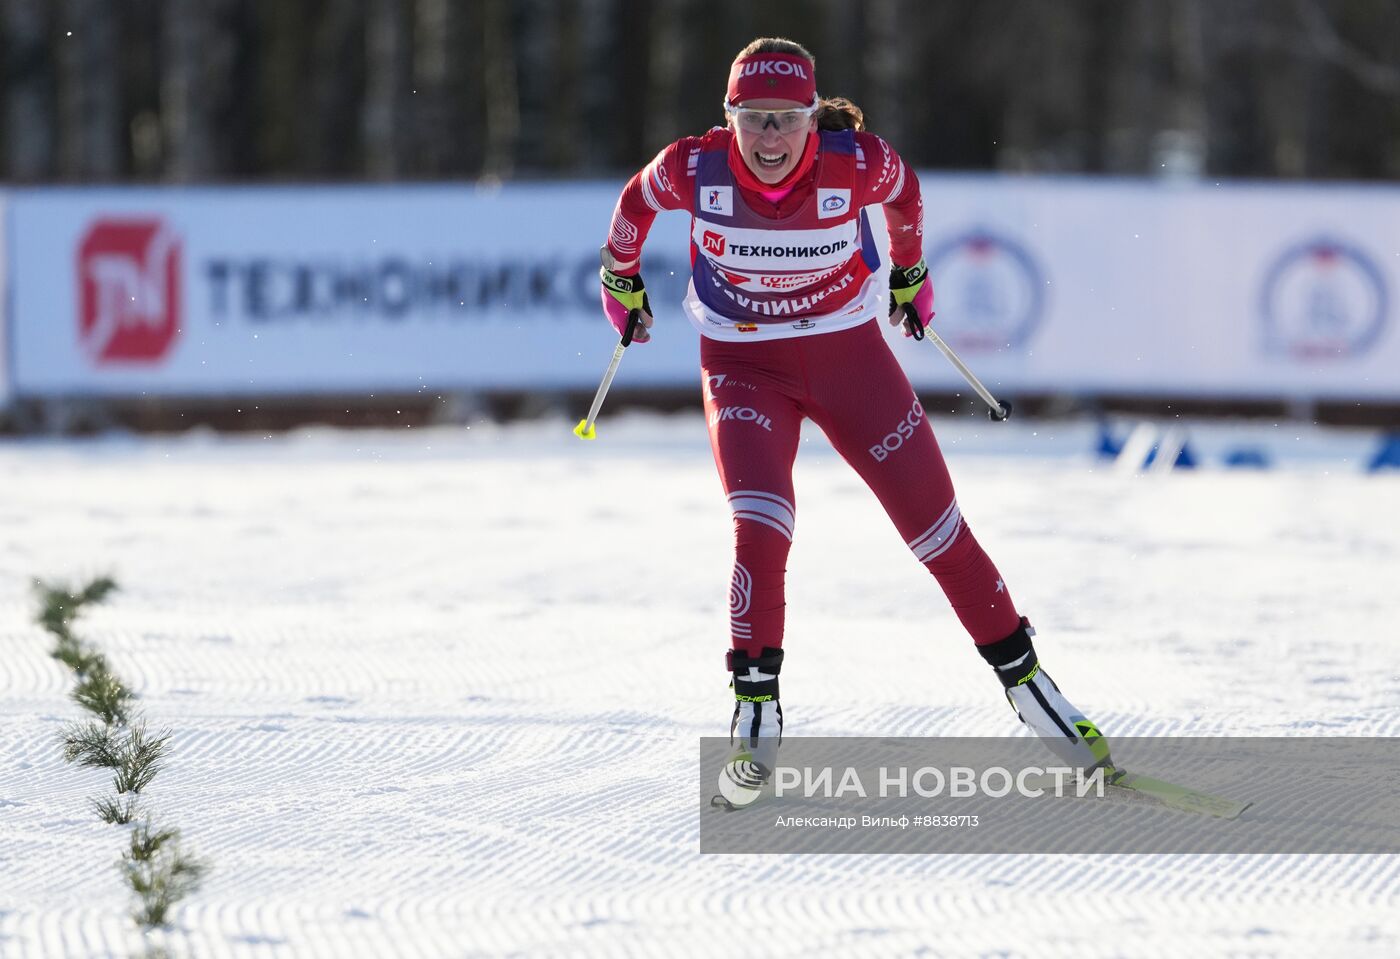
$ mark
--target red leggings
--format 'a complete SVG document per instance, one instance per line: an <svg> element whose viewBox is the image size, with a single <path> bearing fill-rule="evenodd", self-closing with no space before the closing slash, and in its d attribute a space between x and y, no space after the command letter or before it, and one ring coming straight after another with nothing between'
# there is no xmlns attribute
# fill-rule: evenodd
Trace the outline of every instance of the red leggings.
<svg viewBox="0 0 1400 959"><path fill-rule="evenodd" d="M715 461L734 516L735 558L730 598L732 646L754 656L764 647L781 647L784 627L784 580L796 516L792 474L802 418L810 417L874 493L916 557L935 576L959 618L978 646L1004 639L1019 627L1019 614L997 570L962 519L942 454L922 407L875 320L846 331L759 342L724 342L702 337L701 356L706 411Z"/></svg>

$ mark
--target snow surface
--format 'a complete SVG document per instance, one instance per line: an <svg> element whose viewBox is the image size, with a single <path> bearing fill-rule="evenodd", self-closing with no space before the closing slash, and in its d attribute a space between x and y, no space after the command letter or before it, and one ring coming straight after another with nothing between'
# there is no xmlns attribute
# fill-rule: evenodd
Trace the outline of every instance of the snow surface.
<svg viewBox="0 0 1400 959"><path fill-rule="evenodd" d="M725 672L730 524L699 414L603 419L595 444L575 441L565 420L455 429L17 443L0 445L0 729L0 957L127 955L143 949L116 866L124 831L98 822L87 801L109 790L102 772L65 765L55 735L80 712L66 697L71 682L33 618L30 576L78 581L109 571L123 590L77 625L139 692L148 719L175 732L173 758L148 792L162 822L177 826L214 871L153 944L195 956L747 955L1104 956L1400 956L1400 863L1395 856L700 856L695 798L699 736L726 734L731 704ZM936 423L969 520L1039 630L1041 656L1069 697L1117 735L1400 735L1400 475L1365 475L1366 436L1264 427L1290 454L1283 470L1126 476L1092 460L1093 426L957 420ZM798 533L790 564L785 706L789 733L808 735L1019 735L1017 721L936 588L855 476L811 430L797 464ZM1241 432L1217 425L1194 434L1205 447Z"/></svg>

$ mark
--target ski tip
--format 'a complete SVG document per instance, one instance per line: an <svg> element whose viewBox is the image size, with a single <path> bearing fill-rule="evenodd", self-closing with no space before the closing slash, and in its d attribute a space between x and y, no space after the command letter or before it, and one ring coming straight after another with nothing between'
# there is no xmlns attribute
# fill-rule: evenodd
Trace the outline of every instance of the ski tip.
<svg viewBox="0 0 1400 959"><path fill-rule="evenodd" d="M577 424L573 431L576 436L585 440L592 440L596 439L596 426L584 419Z"/></svg>
<svg viewBox="0 0 1400 959"><path fill-rule="evenodd" d="M737 811L740 807L734 805L722 795L716 795L711 798L710 803L711 808L721 809L726 812L730 812Z"/></svg>
<svg viewBox="0 0 1400 959"><path fill-rule="evenodd" d="M1227 814L1220 817L1229 820L1237 819L1242 813L1253 806L1253 801L1236 801L1234 809Z"/></svg>

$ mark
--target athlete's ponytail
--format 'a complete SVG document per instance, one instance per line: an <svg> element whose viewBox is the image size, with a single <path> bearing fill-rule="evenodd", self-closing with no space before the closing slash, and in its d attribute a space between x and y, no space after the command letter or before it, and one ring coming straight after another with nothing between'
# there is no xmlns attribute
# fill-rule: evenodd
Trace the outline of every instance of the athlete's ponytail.
<svg viewBox="0 0 1400 959"><path fill-rule="evenodd" d="M863 111L848 99L841 97L820 99L816 116L819 129L833 131L852 129L862 132L865 128ZM759 53L775 53L803 57L815 68L815 58L803 45L785 38L758 38L751 42L737 54L735 61Z"/></svg>
<svg viewBox="0 0 1400 959"><path fill-rule="evenodd" d="M848 99L841 97L823 98L819 103L816 118L819 129L831 131L850 130L863 131L865 127L863 111Z"/></svg>

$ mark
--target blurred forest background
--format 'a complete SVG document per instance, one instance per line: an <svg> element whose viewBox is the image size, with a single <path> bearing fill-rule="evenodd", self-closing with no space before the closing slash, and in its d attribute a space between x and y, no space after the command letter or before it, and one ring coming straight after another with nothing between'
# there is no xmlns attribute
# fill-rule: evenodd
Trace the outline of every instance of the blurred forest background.
<svg viewBox="0 0 1400 959"><path fill-rule="evenodd" d="M820 91L853 98L907 159L924 168L1144 175L1400 180L1400 0L712 0L0 0L0 176L11 182L462 179L609 176L632 172L671 139L718 124L728 66L736 50L755 35L789 35L816 53Z"/></svg>

